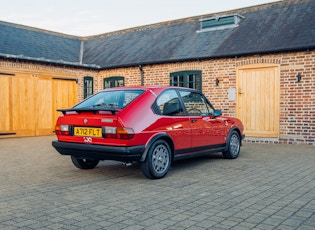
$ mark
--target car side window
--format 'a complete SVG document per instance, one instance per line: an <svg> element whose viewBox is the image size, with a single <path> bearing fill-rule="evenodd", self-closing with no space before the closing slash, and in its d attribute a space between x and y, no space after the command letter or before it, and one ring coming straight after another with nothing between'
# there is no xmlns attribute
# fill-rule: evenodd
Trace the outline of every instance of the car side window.
<svg viewBox="0 0 315 230"><path fill-rule="evenodd" d="M214 110L213 109L206 100L203 95L197 92L184 91L180 91L180 94L182 98L188 115L193 116L206 116L213 115Z"/></svg>
<svg viewBox="0 0 315 230"><path fill-rule="evenodd" d="M183 113L183 109L179 100L178 94L177 94L175 90L167 90L161 94L158 98L156 102L156 103L158 107L161 112L160 114L168 116L180 116L184 115Z"/></svg>

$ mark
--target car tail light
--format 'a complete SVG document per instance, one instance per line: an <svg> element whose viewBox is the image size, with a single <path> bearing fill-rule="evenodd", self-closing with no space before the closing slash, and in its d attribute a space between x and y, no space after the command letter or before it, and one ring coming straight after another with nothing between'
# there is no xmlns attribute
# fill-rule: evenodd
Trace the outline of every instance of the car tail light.
<svg viewBox="0 0 315 230"><path fill-rule="evenodd" d="M69 125L56 125L55 127L55 131L56 135L67 135L71 134L69 132Z"/></svg>
<svg viewBox="0 0 315 230"><path fill-rule="evenodd" d="M116 127L104 127L106 137L109 138L117 138L116 135Z"/></svg>
<svg viewBox="0 0 315 230"><path fill-rule="evenodd" d="M117 128L116 133L117 131L117 135L119 139L132 139L134 137L134 133L133 129L129 128Z"/></svg>
<svg viewBox="0 0 315 230"><path fill-rule="evenodd" d="M126 139L132 139L134 136L134 132L132 128L114 127L104 127L105 133L107 138L111 138Z"/></svg>

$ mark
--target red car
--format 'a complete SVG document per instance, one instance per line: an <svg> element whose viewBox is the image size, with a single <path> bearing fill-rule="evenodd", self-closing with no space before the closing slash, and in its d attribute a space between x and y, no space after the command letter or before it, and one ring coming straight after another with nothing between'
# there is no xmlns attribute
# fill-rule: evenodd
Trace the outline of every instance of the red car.
<svg viewBox="0 0 315 230"><path fill-rule="evenodd" d="M71 108L60 110L63 114L58 118L55 130L58 140L52 142L53 147L62 155L70 155L74 165L81 169L94 169L100 160L115 160L130 163L135 161L140 162L142 172L146 177L154 179L164 177L167 173L173 160L204 155L213 152L222 152L224 158L233 159L238 157L243 137L244 138L242 122L235 118L222 116L220 110L216 110L201 92L193 89L177 87L119 87L105 90L95 94Z"/></svg>

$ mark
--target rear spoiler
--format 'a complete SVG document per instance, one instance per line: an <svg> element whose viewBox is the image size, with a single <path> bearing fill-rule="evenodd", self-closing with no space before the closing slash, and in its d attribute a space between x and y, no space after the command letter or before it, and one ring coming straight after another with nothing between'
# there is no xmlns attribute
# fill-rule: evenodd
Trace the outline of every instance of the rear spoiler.
<svg viewBox="0 0 315 230"><path fill-rule="evenodd" d="M115 115L118 110L117 110L113 108L72 108L68 109L59 109L56 111L61 112L64 114L66 114L68 112L75 112L79 113L84 112L92 112L96 114L97 112L102 111L109 111L113 114L111 115Z"/></svg>

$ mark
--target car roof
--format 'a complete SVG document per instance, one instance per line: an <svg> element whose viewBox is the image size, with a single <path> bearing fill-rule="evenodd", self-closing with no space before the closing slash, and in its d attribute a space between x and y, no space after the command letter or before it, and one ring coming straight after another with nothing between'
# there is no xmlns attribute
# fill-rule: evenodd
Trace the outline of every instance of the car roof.
<svg viewBox="0 0 315 230"><path fill-rule="evenodd" d="M163 91L167 89L181 89L193 91L197 91L194 89L189 88L174 86L124 86L122 87L117 87L105 89L102 91L106 91L123 90L139 90L152 91L158 93Z"/></svg>

